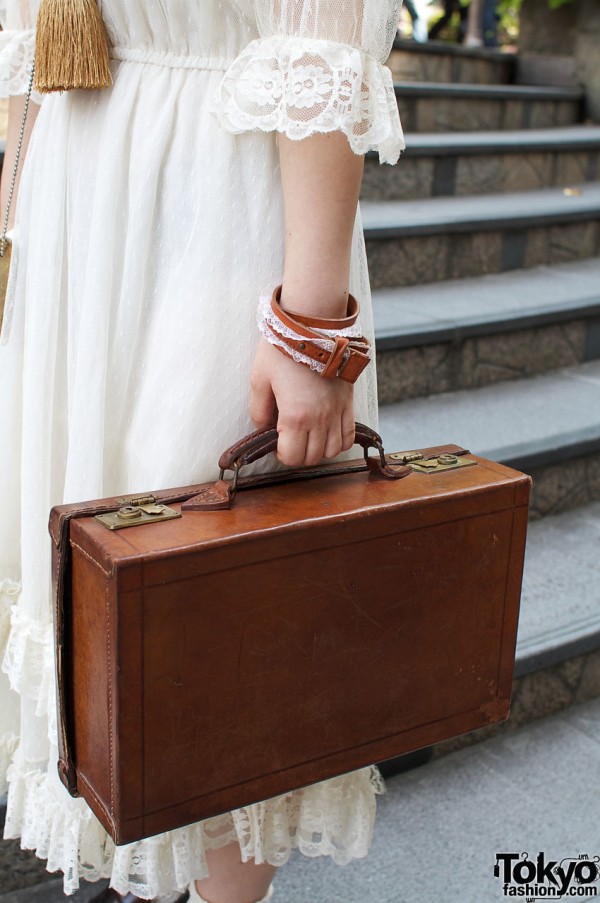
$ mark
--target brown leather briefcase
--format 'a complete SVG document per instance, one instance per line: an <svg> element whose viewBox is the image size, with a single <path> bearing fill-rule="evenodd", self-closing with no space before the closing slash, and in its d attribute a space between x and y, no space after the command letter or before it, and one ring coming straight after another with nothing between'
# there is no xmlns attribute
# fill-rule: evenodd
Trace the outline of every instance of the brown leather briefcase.
<svg viewBox="0 0 600 903"><path fill-rule="evenodd" d="M531 477L453 446L385 456L376 433L357 425L357 440L365 449L365 459L240 479L239 468L275 448L275 433L255 433L222 455L221 466L234 469L233 480L156 492L134 499L110 499L52 509L50 523L54 556L61 777L72 794L83 796L117 844L130 842L420 748L507 717L509 711Z"/></svg>

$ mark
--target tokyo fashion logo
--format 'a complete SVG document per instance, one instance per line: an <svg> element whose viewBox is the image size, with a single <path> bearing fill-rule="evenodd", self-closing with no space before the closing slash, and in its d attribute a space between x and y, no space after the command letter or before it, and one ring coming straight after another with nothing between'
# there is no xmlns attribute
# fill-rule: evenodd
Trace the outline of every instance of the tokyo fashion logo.
<svg viewBox="0 0 600 903"><path fill-rule="evenodd" d="M535 861L529 858L528 852L504 852L496 854L496 861L493 871L494 877L502 881L502 891L505 897L523 897L529 903L550 898L594 898L598 896L598 887L597 883L600 878L600 856L591 858L586 854L580 854L577 858L547 859L544 852L539 852Z"/></svg>

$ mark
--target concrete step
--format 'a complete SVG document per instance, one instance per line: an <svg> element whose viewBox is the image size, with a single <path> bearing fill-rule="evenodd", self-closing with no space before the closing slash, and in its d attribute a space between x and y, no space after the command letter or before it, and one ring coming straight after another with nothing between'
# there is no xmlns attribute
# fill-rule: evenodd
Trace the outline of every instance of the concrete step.
<svg viewBox="0 0 600 903"><path fill-rule="evenodd" d="M557 515L546 517L531 523L528 530L518 634L516 673L523 676L600 649L600 502L596 501Z"/></svg>
<svg viewBox="0 0 600 903"><path fill-rule="evenodd" d="M0 903L63 903L68 900L72 903L88 903L96 896L107 887L107 881L102 881L91 883L83 881L80 890L67 898L63 892L63 880L47 873L48 879L31 886L19 887L0 895ZM34 859L34 853L21 853L23 860L28 863Z"/></svg>
<svg viewBox="0 0 600 903"><path fill-rule="evenodd" d="M534 480L531 502L531 520L572 509L600 498L600 360L594 360L538 376L384 405L380 410L380 429L387 450L391 452L452 443L466 447L474 453L507 464L532 475Z"/></svg>
<svg viewBox="0 0 600 903"><path fill-rule="evenodd" d="M396 81L410 81L428 82L491 84L506 84L514 81L516 69L516 58L515 54L484 48L470 48L442 41L430 41L425 44L419 44L411 40L397 38L387 63Z"/></svg>
<svg viewBox="0 0 600 903"><path fill-rule="evenodd" d="M532 190L553 186L563 187L600 178L600 126L579 125L560 128L418 134L406 135L407 146L397 166L381 166L375 153L367 154L362 191L362 198L376 200L402 200L444 196L461 196Z"/></svg>
<svg viewBox="0 0 600 903"><path fill-rule="evenodd" d="M373 294L380 405L442 392L479 387L506 380L520 379L600 357L600 257L577 262L409 287L375 290Z"/></svg>
<svg viewBox="0 0 600 903"><path fill-rule="evenodd" d="M583 95L579 88L550 88L535 86L491 85L468 85L453 83L397 82L395 88L403 128L407 132L438 132L496 130L560 127L581 122Z"/></svg>
<svg viewBox="0 0 600 903"><path fill-rule="evenodd" d="M428 198L416 201L365 201L361 204L372 286L379 288L461 278L593 257L600 253L600 182L592 182L567 190L549 188L537 191L451 198Z"/></svg>

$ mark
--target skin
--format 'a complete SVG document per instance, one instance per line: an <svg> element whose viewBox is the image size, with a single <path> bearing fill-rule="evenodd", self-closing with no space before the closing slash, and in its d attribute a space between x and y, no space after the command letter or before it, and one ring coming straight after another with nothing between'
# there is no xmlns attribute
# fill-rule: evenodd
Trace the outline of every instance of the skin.
<svg viewBox="0 0 600 903"><path fill-rule="evenodd" d="M347 310L351 239L362 177L364 158L353 153L345 136L338 132L294 141L278 135L286 221L285 261L281 302L284 308L314 316L342 318ZM332 458L353 445L354 432L353 385L338 379L324 379L315 372L297 363L262 339L255 358L251 378L251 415L257 429L276 426L279 436L277 455L282 463L293 466L317 464L322 457Z"/></svg>
<svg viewBox="0 0 600 903"><path fill-rule="evenodd" d="M10 98L9 102L8 125L5 158L2 174L0 196L0 209L3 223L11 180L13 172L18 139L22 121L25 100L24 96L15 96ZM15 204L21 175L22 167L33 126L40 108L34 101L30 102L24 135L20 161L9 218L8 229L14 226Z"/></svg>

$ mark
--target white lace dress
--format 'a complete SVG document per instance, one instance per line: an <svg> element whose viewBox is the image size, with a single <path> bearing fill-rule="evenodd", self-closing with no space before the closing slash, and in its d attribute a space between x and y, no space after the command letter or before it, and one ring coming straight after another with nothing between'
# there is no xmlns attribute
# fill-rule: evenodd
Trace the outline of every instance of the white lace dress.
<svg viewBox="0 0 600 903"><path fill-rule="evenodd" d="M188 484L214 478L219 452L253 428L248 413L248 376L258 336L256 313L258 297L282 279L284 229L276 137L278 130L297 140L316 132L344 131L355 153L378 149L381 161L395 162L403 145L391 76L384 66L398 21L400 0L106 0L101 4L112 45L114 87L100 92L73 92L44 98L27 157L19 195L10 283L0 344L0 613L0 792L8 785L7 837L15 837L65 875L65 891L74 892L82 878L110 877L116 890L146 896L172 892L207 874L205 849L237 839L244 857L281 865L295 847L308 856L330 855L339 864L367 854L372 835L376 794L383 790L377 768L367 768L142 842L116 848L83 801L70 798L57 778L48 513L54 504ZM0 34L1 93L24 93L32 59L36 0L0 0L5 31ZM363 332L372 334L369 282L359 216L354 231L350 290L363 302ZM356 384L356 418L376 426L376 390L373 365Z"/></svg>

